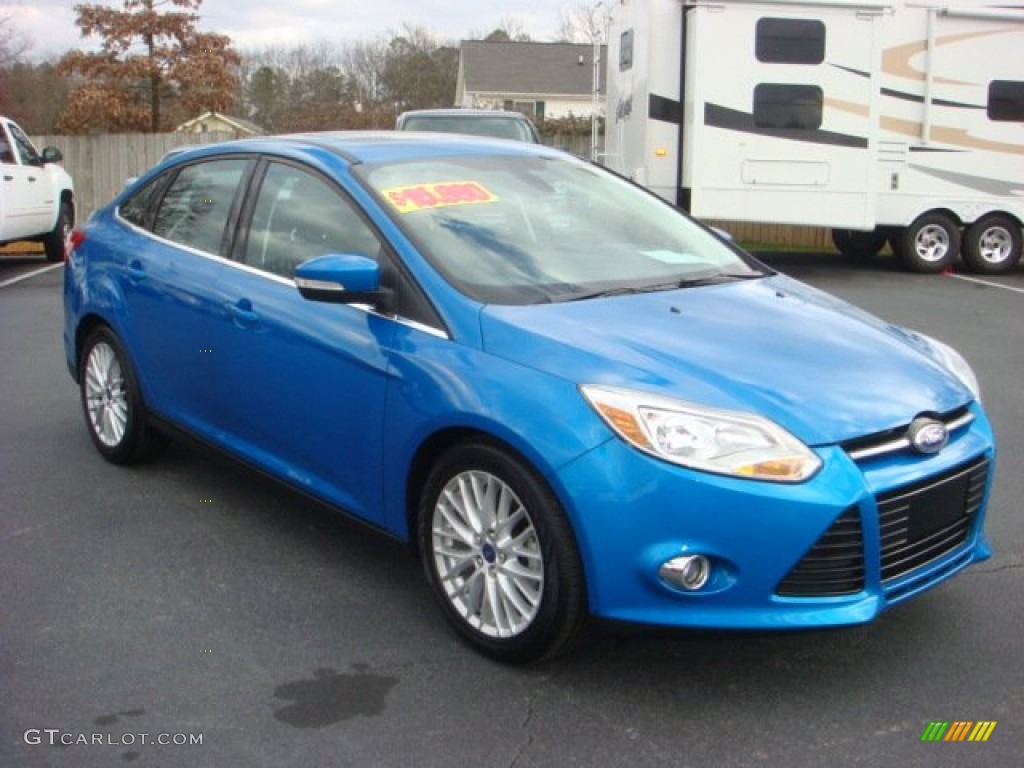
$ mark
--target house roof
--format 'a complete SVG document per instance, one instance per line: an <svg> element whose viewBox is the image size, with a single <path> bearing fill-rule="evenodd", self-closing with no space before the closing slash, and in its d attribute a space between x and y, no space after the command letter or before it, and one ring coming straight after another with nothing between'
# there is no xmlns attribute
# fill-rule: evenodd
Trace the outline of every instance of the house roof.
<svg viewBox="0 0 1024 768"><path fill-rule="evenodd" d="M241 118L228 116L214 111L208 111L200 115L179 125L175 129L176 132L182 132L189 131L196 125L204 121L215 120L219 120L232 127L236 131L248 135L260 135L264 133L263 129L259 126L247 120Z"/></svg>
<svg viewBox="0 0 1024 768"><path fill-rule="evenodd" d="M593 46L589 44L517 42L461 41L460 48L465 91L479 93L520 93L587 96L593 92ZM604 89L603 64L600 69L602 93ZM601 57L606 57L606 46L601 46Z"/></svg>

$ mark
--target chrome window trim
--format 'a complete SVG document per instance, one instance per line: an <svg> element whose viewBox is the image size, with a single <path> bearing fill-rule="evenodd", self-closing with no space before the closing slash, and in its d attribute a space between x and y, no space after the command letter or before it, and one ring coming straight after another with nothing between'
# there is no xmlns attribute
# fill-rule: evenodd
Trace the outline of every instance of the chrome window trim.
<svg viewBox="0 0 1024 768"><path fill-rule="evenodd" d="M160 243L184 250L191 254L273 281L299 291L294 279L281 276L216 254L212 254L182 243L164 238L125 219L120 214L120 206L116 206L114 214L117 221L138 233ZM378 312L371 305L360 303L354 303L345 305L366 313L380 317L445 340L451 340L450 335L442 329L397 315L389 315Z"/></svg>

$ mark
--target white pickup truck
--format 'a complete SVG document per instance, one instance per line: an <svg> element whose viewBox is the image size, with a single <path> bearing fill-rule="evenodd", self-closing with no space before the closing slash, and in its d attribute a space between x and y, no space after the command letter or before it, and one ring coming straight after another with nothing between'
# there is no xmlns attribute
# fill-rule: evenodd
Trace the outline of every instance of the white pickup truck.
<svg viewBox="0 0 1024 768"><path fill-rule="evenodd" d="M55 147L46 147L40 154L22 129L6 117L0 117L0 245L24 240L43 242L47 261L63 261L65 250L65 243L75 222L75 204L72 178L58 163L63 157Z"/></svg>

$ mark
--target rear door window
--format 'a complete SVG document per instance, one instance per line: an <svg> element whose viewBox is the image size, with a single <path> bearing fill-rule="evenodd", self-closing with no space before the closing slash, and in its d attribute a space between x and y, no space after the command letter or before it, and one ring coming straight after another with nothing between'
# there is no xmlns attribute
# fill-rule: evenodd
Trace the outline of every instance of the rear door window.
<svg viewBox="0 0 1024 768"><path fill-rule="evenodd" d="M248 161L243 158L201 162L186 166L177 175L164 194L154 219L152 231L160 237L212 254L222 254L226 227L238 189Z"/></svg>

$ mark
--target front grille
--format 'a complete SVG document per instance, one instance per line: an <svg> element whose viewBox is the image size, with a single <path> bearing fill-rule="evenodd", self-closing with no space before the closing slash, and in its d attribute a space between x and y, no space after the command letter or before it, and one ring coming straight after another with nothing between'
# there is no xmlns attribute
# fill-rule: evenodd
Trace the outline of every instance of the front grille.
<svg viewBox="0 0 1024 768"><path fill-rule="evenodd" d="M965 543L975 514L981 506L989 469L989 460L982 458L937 477L878 496L881 554L881 578L883 582L896 578L926 564Z"/></svg>
<svg viewBox="0 0 1024 768"><path fill-rule="evenodd" d="M779 584L775 593L781 596L830 596L856 593L864 588L864 568L863 537L860 514L857 507L850 507L837 519Z"/></svg>
<svg viewBox="0 0 1024 768"><path fill-rule="evenodd" d="M966 542L975 516L982 504L990 465L988 459L981 458L934 477L878 496L881 580L884 584L944 556ZM865 570L861 518L857 507L850 507L834 522L777 586L776 595L792 597L822 597L856 593L864 588Z"/></svg>
<svg viewBox="0 0 1024 768"><path fill-rule="evenodd" d="M841 446L852 459L859 462L878 457L910 450L911 444L907 434L909 424L897 428L842 442ZM960 430L974 422L974 416L968 406L963 406L947 413L934 416L945 425L951 437Z"/></svg>

